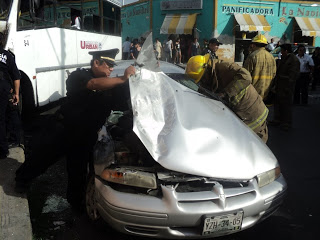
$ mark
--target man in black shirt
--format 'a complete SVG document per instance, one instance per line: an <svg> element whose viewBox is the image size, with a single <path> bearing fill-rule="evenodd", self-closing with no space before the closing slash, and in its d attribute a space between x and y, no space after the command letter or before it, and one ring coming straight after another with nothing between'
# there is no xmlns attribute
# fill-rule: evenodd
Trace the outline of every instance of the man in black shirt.
<svg viewBox="0 0 320 240"><path fill-rule="evenodd" d="M91 160L93 152L93 147L97 139L97 131L101 128L110 112L117 103L113 95L113 91L117 88L121 88L127 81L130 76L135 74L135 69L132 65L124 71L124 76L111 78L110 75L113 70L115 63L114 59L119 51L118 49L110 49L112 50L89 52L93 57L91 64L91 69L79 69L71 73L66 82L67 88L67 98L66 102L61 108L61 112L64 117L64 123L66 131L67 151L67 163L68 179L67 200L76 210L82 210L84 199L88 164Z"/></svg>
<svg viewBox="0 0 320 240"><path fill-rule="evenodd" d="M19 96L20 80L21 76L19 71L16 65L13 55L9 52L3 49L4 45L4 34L0 32L0 159L6 158L8 154L8 143L6 137L6 119L11 119L11 114L16 114L11 110L7 108L18 106L17 105L19 102Z"/></svg>

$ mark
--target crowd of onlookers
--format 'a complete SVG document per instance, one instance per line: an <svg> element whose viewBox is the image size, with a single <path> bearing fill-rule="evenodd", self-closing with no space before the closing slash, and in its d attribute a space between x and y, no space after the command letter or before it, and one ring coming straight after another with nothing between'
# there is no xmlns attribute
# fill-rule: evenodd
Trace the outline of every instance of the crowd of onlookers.
<svg viewBox="0 0 320 240"><path fill-rule="evenodd" d="M157 59L169 62L176 64L187 63L190 57L206 53L208 48L208 40L204 39L202 46L200 44L197 38L193 38L192 36L184 36L175 38L170 37L162 42L156 37L154 44L154 49ZM136 59L140 51L145 39L142 37L139 39L133 39L131 42L128 36L122 46L123 54L122 60L132 59Z"/></svg>

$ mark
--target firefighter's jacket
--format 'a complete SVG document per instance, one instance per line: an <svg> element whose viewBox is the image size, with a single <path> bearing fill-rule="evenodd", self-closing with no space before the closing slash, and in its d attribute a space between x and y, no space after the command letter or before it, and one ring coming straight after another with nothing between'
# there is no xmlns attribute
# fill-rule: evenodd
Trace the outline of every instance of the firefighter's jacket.
<svg viewBox="0 0 320 240"><path fill-rule="evenodd" d="M258 127L262 125L265 121L269 112L262 99L251 83L251 75L247 70L234 63L218 60L213 60L214 70L208 70L211 74L207 73L200 83L202 87L220 94L230 109L246 124L254 131L259 129Z"/></svg>
<svg viewBox="0 0 320 240"><path fill-rule="evenodd" d="M252 84L262 98L263 99L267 97L271 83L276 75L276 63L274 57L267 51L263 48L259 48L253 52L249 55L244 63L243 67L249 71L251 75L252 79Z"/></svg>
<svg viewBox="0 0 320 240"><path fill-rule="evenodd" d="M282 57L282 58L279 63L275 80L275 88L277 96L292 96L292 95L294 91L296 80L298 79L300 72L300 62L298 58L293 53L289 53L286 57Z"/></svg>

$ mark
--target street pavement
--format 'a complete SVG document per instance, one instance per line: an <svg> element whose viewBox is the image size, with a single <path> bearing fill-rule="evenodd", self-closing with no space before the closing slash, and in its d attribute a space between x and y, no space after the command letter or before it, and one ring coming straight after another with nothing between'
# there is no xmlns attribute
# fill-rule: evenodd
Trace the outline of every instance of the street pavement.
<svg viewBox="0 0 320 240"><path fill-rule="evenodd" d="M317 239L316 234L319 221L320 211L318 204L320 201L319 187L320 181L319 171L320 167L319 155L320 143L319 139L320 133L320 88L318 91L310 92L309 99L309 105L295 105L293 108L293 128L287 132L275 127L269 126L269 138L268 145L278 159L283 173L288 183L288 195L283 205L282 210L275 213L275 217L280 217L289 222L288 228L284 231L282 227L279 231L283 231L287 237L286 239ZM24 160L24 151L20 148L10 149L10 154L7 159L0 160L0 215L1 219L0 232L0 239L27 240L32 239L32 231L29 210L28 200L25 194L19 194L14 191L14 181L15 171L21 164ZM232 237L232 239L250 239L250 230ZM263 230L262 226L268 226L267 221L254 228L252 231L257 233ZM79 232L83 231L83 226L79 223L80 228L72 231ZM270 112L268 119L271 120L273 116L272 106Z"/></svg>
<svg viewBox="0 0 320 240"><path fill-rule="evenodd" d="M23 149L19 147L9 149L9 154L7 158L0 160L0 240L32 240L32 230L29 211L29 207L27 198L26 194L21 194L14 191L15 181L14 182L15 173L16 169L23 163L25 158Z"/></svg>

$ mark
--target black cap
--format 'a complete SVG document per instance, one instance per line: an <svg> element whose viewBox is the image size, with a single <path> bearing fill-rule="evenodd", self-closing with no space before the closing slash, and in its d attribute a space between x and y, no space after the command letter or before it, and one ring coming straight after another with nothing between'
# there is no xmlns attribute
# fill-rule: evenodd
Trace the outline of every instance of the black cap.
<svg viewBox="0 0 320 240"><path fill-rule="evenodd" d="M98 51L92 51L88 53L93 56L93 60L102 60L109 64L113 66L116 65L115 60L116 55L119 53L119 49L115 48L115 49L106 50Z"/></svg>
<svg viewBox="0 0 320 240"><path fill-rule="evenodd" d="M214 43L218 45L222 45L222 43L217 39L216 38L212 38L211 40L210 38L209 44L214 44Z"/></svg>

